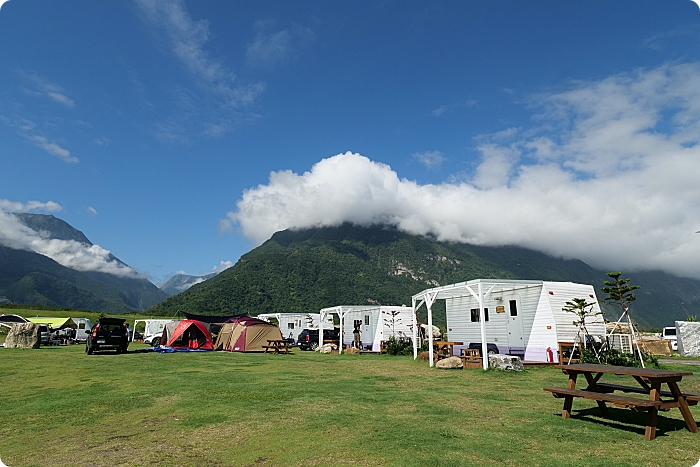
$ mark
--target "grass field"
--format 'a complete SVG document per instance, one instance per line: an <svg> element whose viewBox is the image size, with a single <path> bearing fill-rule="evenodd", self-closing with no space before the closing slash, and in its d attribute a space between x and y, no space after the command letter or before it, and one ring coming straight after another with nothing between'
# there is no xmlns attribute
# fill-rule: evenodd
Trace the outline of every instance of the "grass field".
<svg viewBox="0 0 700 467"><path fill-rule="evenodd" d="M645 415L611 408L613 421L601 419L594 401L575 400L573 419L561 420L562 401L541 390L545 386L565 384L565 376L555 369L533 369L520 373L473 370L435 370L408 357L333 355L296 351L291 355L216 353L162 354L132 352L144 346L131 345L128 355L86 355L83 346L45 347L36 350L0 349L0 458L9 466L295 466L372 465L401 466L539 465L544 466L692 466L700 457L700 434L688 433L677 409L660 414L658 439L646 443L643 436ZM697 366L672 365L698 373L681 381L685 392L700 393L700 373ZM690 410L700 419L697 405Z"/></svg>

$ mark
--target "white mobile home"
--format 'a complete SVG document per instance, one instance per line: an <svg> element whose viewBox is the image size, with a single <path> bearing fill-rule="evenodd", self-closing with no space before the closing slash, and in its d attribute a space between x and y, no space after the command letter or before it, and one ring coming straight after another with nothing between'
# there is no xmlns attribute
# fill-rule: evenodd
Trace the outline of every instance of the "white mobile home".
<svg viewBox="0 0 700 467"><path fill-rule="evenodd" d="M485 355L488 347L496 346L499 353L519 355L527 361L558 362L558 343L573 343L579 330L574 323L578 318L575 314L563 311L563 307L574 298L582 298L595 303L592 310L595 314L601 311L592 285L563 282L479 279L426 290L413 297L414 311L424 304L428 310L428 322L432 324L432 304L439 299L445 299L448 334L449 341L463 342L463 346L455 346L455 353L461 347L467 347L471 344L478 344ZM605 324L601 314L588 319L586 325L589 335L605 337ZM488 364L488 359L484 359L484 369Z"/></svg>
<svg viewBox="0 0 700 467"><path fill-rule="evenodd" d="M292 339L297 343L298 336L303 329L318 329L320 320L320 313L270 313L268 314L261 314L256 317L269 323L271 319L276 319L283 337ZM326 319L326 328L333 328L333 321L332 316L328 315Z"/></svg>
<svg viewBox="0 0 700 467"><path fill-rule="evenodd" d="M363 349L377 352L381 351L382 341L388 341L391 336L398 338L405 337L412 338L415 322L412 308L404 306L384 306L374 305L372 306L338 306L321 310L321 316L338 315L341 323L341 339L343 344L350 346L354 340L353 332L356 326L360 326L360 336Z"/></svg>

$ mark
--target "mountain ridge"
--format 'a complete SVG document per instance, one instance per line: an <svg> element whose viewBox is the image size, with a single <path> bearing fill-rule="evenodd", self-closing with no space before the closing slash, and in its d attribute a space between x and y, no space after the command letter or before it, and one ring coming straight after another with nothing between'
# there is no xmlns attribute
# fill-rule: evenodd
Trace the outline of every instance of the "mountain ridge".
<svg viewBox="0 0 700 467"><path fill-rule="evenodd" d="M63 266L49 257L32 251L22 250L0 245L0 296L15 303L36 304L94 310L115 314L142 311L165 299L167 295L145 278L131 277L122 277L103 272L93 271L80 271ZM78 242L87 246L93 245L83 233L64 221L51 215L20 213L14 215L24 224L48 238ZM110 253L109 259L125 266L127 265Z"/></svg>
<svg viewBox="0 0 700 467"><path fill-rule="evenodd" d="M517 247L489 247L437 241L433 238L414 236L390 227L361 227L346 224L339 226L277 232L266 242L242 256L236 264L219 275L153 307L148 311L155 314L171 315L179 310L207 314L234 314L247 312L254 315L265 312L315 312L324 307L342 304L363 304L410 305L412 295L427 288L474 279L527 279L580 282L593 285L601 302L604 297L600 289L607 278L604 271L596 270L580 260L557 258L535 251ZM624 274L640 287L633 317L639 324L650 327L661 327L700 311L700 281L652 271ZM619 313L611 306L602 304L608 319L617 319Z"/></svg>

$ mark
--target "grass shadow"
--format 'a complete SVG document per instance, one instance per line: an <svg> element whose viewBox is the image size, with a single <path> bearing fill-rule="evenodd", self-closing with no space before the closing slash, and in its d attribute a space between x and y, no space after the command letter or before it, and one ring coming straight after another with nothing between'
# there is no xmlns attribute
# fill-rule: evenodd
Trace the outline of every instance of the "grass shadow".
<svg viewBox="0 0 700 467"><path fill-rule="evenodd" d="M592 408L573 410L571 418L583 420L597 424L615 428L633 433L645 435L647 412L634 412L628 409L608 407L608 417L604 417L598 407ZM670 418L662 416L664 412L659 412L657 419L656 437L665 436L669 432L679 431L686 428L685 421Z"/></svg>

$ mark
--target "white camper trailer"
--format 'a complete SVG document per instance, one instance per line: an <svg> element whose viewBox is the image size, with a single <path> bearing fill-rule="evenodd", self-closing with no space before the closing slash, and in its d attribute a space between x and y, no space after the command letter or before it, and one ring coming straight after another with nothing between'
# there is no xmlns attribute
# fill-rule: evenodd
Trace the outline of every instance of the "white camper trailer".
<svg viewBox="0 0 700 467"><path fill-rule="evenodd" d="M582 298L595 303L592 309L593 313L601 313L593 286L568 282L479 279L425 290L413 297L414 311L424 304L428 310L428 322L432 324L432 304L439 299L444 299L446 306L447 332L450 341L464 342L462 346L455 346L455 353L471 344L476 345L485 353L495 346L499 353L518 355L527 361L558 362L559 343L574 343L579 329L574 322L578 319L575 314L563 311L563 307L574 298ZM588 334L605 339L605 326L602 314L587 319L586 326ZM488 364L488 359L484 359L484 369Z"/></svg>
<svg viewBox="0 0 700 467"><path fill-rule="evenodd" d="M321 316L330 316L330 314L337 314L342 324L341 339L344 345L351 346L354 340L353 332L356 326L360 326L362 349L380 353L383 341L388 341L391 336L398 338L412 338L415 322L412 308L404 306L384 306L374 305L372 306L338 306L321 310Z"/></svg>
<svg viewBox="0 0 700 467"><path fill-rule="evenodd" d="M296 345L298 336L303 329L318 329L320 320L320 313L269 313L257 315L257 318L268 322L272 319L276 319L283 337L293 339ZM328 315L326 319L326 328L333 328L333 323L332 316Z"/></svg>
<svg viewBox="0 0 700 467"><path fill-rule="evenodd" d="M92 328L92 324L90 319L84 318L71 318L76 324L77 326L75 339L78 341L86 341L89 333Z"/></svg>

